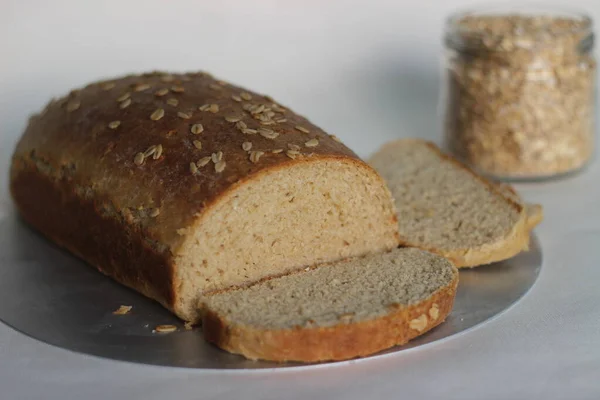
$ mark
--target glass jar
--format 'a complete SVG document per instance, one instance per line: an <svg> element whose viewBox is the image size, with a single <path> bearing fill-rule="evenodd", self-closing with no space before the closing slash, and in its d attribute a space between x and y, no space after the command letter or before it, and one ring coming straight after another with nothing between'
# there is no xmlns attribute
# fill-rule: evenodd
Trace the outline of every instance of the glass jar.
<svg viewBox="0 0 600 400"><path fill-rule="evenodd" d="M447 49L444 130L446 149L484 175L509 180L548 178L579 170L586 165L594 153L595 83L596 63L592 53L594 38L591 19L584 15L536 9L497 8L458 14L448 19L444 43Z"/></svg>

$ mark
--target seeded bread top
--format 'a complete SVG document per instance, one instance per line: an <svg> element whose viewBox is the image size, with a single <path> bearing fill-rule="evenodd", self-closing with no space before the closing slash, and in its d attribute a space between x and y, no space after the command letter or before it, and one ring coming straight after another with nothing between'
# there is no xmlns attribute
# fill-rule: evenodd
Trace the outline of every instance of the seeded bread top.
<svg viewBox="0 0 600 400"><path fill-rule="evenodd" d="M33 116L14 154L13 171L35 165L56 178L74 180L83 196L94 196L104 213L116 213L129 222L139 224L156 240L173 245L180 242L180 237L196 216L227 189L266 169L318 158L350 158L363 165L356 155L333 136L327 134L304 118L279 105L270 98L218 80L205 73L170 74L156 72L93 83L58 100L52 100L40 114ZM132 183L138 185L141 190L131 190Z"/></svg>

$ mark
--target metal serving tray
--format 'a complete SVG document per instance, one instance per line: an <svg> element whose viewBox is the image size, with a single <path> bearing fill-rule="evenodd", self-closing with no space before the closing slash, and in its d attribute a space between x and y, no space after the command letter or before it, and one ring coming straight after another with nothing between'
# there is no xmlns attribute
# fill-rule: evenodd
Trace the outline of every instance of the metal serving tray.
<svg viewBox="0 0 600 400"><path fill-rule="evenodd" d="M118 284L51 243L23 223L12 208L0 209L0 320L26 335L55 346L81 353L130 362L167 366L212 369L234 369L283 368L301 365L292 363L280 364L260 361L256 362L219 350L203 340L200 329L184 330L182 322L156 303ZM504 311L520 299L533 285L541 269L542 259L540 248L536 239L532 238L531 250L510 260L481 268L461 271L458 292L453 311L444 324L403 346L390 349L370 357L379 357L432 343L475 327ZM172 324L179 327L178 331L166 334L153 333L153 328L161 324ZM126 315L112 315L120 305L132 305L132 311Z"/></svg>

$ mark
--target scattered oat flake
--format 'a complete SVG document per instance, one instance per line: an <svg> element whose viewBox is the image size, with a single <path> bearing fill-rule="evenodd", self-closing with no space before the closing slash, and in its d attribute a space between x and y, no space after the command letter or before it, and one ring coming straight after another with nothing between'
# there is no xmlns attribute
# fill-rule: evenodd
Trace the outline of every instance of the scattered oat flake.
<svg viewBox="0 0 600 400"><path fill-rule="evenodd" d="M310 140L306 142L305 141L305 146L308 147L314 147L318 146L319 142L318 139L314 138Z"/></svg>
<svg viewBox="0 0 600 400"><path fill-rule="evenodd" d="M157 217L160 213L160 209L158 208L154 208L150 211L149 216L153 218Z"/></svg>
<svg viewBox="0 0 600 400"><path fill-rule="evenodd" d="M174 325L159 325L155 327L154 332L161 333L169 333L177 331L177 327Z"/></svg>
<svg viewBox="0 0 600 400"><path fill-rule="evenodd" d="M252 95L246 92L242 92L241 94L240 92L240 97L244 100L248 101L252 99Z"/></svg>
<svg viewBox="0 0 600 400"><path fill-rule="evenodd" d="M288 148L291 150L299 151L302 148L299 145L288 143Z"/></svg>
<svg viewBox="0 0 600 400"><path fill-rule="evenodd" d="M152 86L148 84L143 83L145 84L139 84L134 87L134 91L139 92L144 91L150 88Z"/></svg>
<svg viewBox="0 0 600 400"><path fill-rule="evenodd" d="M283 152L283 149L276 149L272 150L272 152L273 154L277 154Z"/></svg>
<svg viewBox="0 0 600 400"><path fill-rule="evenodd" d="M240 121L241 119L241 117L235 116L225 116L225 120L228 122L234 123Z"/></svg>
<svg viewBox="0 0 600 400"><path fill-rule="evenodd" d="M412 329L416 330L420 332L424 331L428 324L428 319L426 315L422 314L417 318L410 321L409 326Z"/></svg>
<svg viewBox="0 0 600 400"><path fill-rule="evenodd" d="M241 102L242 100L243 99L239 96L234 94L234 95L231 96L232 99L237 102Z"/></svg>
<svg viewBox="0 0 600 400"><path fill-rule="evenodd" d="M210 83L212 84L209 84L209 88L210 88L214 90L222 90L222 87L219 85L214 83Z"/></svg>
<svg viewBox="0 0 600 400"><path fill-rule="evenodd" d="M335 141L339 143L341 143L341 139L340 139L335 135L330 135L331 138Z"/></svg>
<svg viewBox="0 0 600 400"><path fill-rule="evenodd" d="M143 153L140 152L136 154L134 158L134 163L137 165L142 165L144 162L145 157Z"/></svg>
<svg viewBox="0 0 600 400"><path fill-rule="evenodd" d="M103 84L102 84L101 88L103 89L101 90L107 91L112 89L117 85L113 82L108 82Z"/></svg>
<svg viewBox="0 0 600 400"><path fill-rule="evenodd" d="M310 131L302 126L296 125L295 128L296 129L300 131L305 133L309 133Z"/></svg>
<svg viewBox="0 0 600 400"><path fill-rule="evenodd" d="M175 107L178 106L179 102L180 101L174 98L169 98L166 102L167 104Z"/></svg>
<svg viewBox="0 0 600 400"><path fill-rule="evenodd" d="M247 128L247 127L246 123L242 121L238 121L235 126L237 127L235 128L242 130Z"/></svg>
<svg viewBox="0 0 600 400"><path fill-rule="evenodd" d="M262 103L261 105L257 106L254 107L250 109L251 114L259 114L264 111L265 107Z"/></svg>
<svg viewBox="0 0 600 400"><path fill-rule="evenodd" d="M164 109L160 108L158 109L157 109L150 115L150 119L156 121L160 120L164 116L165 112Z"/></svg>
<svg viewBox="0 0 600 400"><path fill-rule="evenodd" d="M219 151L215 153L212 153L211 158L212 160L215 164L221 161L223 157L223 152L221 151Z"/></svg>
<svg viewBox="0 0 600 400"><path fill-rule="evenodd" d="M215 164L215 172L220 173L224 170L226 166L226 162L222 160Z"/></svg>
<svg viewBox="0 0 600 400"><path fill-rule="evenodd" d="M67 104L66 109L69 112L77 111L75 110L79 109L81 104L80 101L71 101Z"/></svg>
<svg viewBox="0 0 600 400"><path fill-rule="evenodd" d="M199 140L193 140L193 144L196 149L201 150L202 148L202 142Z"/></svg>
<svg viewBox="0 0 600 400"><path fill-rule="evenodd" d="M196 165L198 166L196 167L202 167L206 165L211 161L211 157L210 156L206 156L197 161Z"/></svg>
<svg viewBox="0 0 600 400"><path fill-rule="evenodd" d="M276 119L275 122L278 123L283 123L287 122L287 119L283 118L279 118L281 119Z"/></svg>
<svg viewBox="0 0 600 400"><path fill-rule="evenodd" d="M249 160L253 163L257 163L262 155L266 154L265 153L261 151L250 151Z"/></svg>
<svg viewBox="0 0 600 400"><path fill-rule="evenodd" d="M130 92L125 92L127 93L124 93L116 99L118 103L126 100L130 98L131 94Z"/></svg>
<svg viewBox="0 0 600 400"><path fill-rule="evenodd" d="M194 174L198 172L198 170L197 166L194 162L190 162L189 167L191 173Z"/></svg>
<svg viewBox="0 0 600 400"><path fill-rule="evenodd" d="M299 151L290 150L286 151L286 154L289 158L294 159L301 153L297 152Z"/></svg>
<svg viewBox="0 0 600 400"><path fill-rule="evenodd" d="M177 93L183 93L185 90L185 88L181 86L172 86L171 89L172 92Z"/></svg>
<svg viewBox="0 0 600 400"><path fill-rule="evenodd" d="M190 113L182 112L181 111L177 113L177 115L178 117L184 119L189 119L191 118L191 114Z"/></svg>
<svg viewBox="0 0 600 400"><path fill-rule="evenodd" d="M132 102L130 98L128 98L126 99L120 103L119 107L120 109L124 109L128 107L131 103Z"/></svg>
<svg viewBox="0 0 600 400"><path fill-rule="evenodd" d="M209 111L213 113L218 113L219 111L219 105L214 103L210 105Z"/></svg>
<svg viewBox="0 0 600 400"><path fill-rule="evenodd" d="M108 126L111 129L116 129L120 126L121 122L122 121L116 120L109 123Z"/></svg>
<svg viewBox="0 0 600 400"><path fill-rule="evenodd" d="M160 144L156 146L155 151L153 155L153 159L156 160L160 158L163 152L163 146Z"/></svg>
<svg viewBox="0 0 600 400"><path fill-rule="evenodd" d="M156 146L154 145L152 145L143 153L145 158L152 156L155 152L156 150Z"/></svg>
<svg viewBox="0 0 600 400"><path fill-rule="evenodd" d="M437 320L439 316L439 309L438 305L434 303L430 309L428 313L430 317L433 321Z"/></svg>
<svg viewBox="0 0 600 400"><path fill-rule="evenodd" d="M169 91L167 88L163 88L158 90L157 90L154 94L159 97L161 97L166 95L170 92Z"/></svg>
<svg viewBox="0 0 600 400"><path fill-rule="evenodd" d="M274 131L270 129L264 128L259 128L258 131L259 134L264 137L268 139L274 139L278 137L279 135L279 133Z"/></svg>
<svg viewBox="0 0 600 400"><path fill-rule="evenodd" d="M131 311L132 307L132 306L121 305L117 310L113 311L113 313L111 314L118 315L125 315L129 313Z"/></svg>
<svg viewBox="0 0 600 400"><path fill-rule="evenodd" d="M244 129L243 128L242 133L250 135L255 134L258 132L258 131L254 129L251 129L247 128L249 129Z"/></svg>
<svg viewBox="0 0 600 400"><path fill-rule="evenodd" d="M192 134L193 134L197 135L202 133L204 130L203 125L201 124L193 124L190 129Z"/></svg>
<svg viewBox="0 0 600 400"><path fill-rule="evenodd" d="M210 107L210 104L205 104L203 105L198 108L200 112L201 111L208 111Z"/></svg>
<svg viewBox="0 0 600 400"><path fill-rule="evenodd" d="M248 151L251 150L252 146L252 143L247 141L242 144L242 148L244 151Z"/></svg>

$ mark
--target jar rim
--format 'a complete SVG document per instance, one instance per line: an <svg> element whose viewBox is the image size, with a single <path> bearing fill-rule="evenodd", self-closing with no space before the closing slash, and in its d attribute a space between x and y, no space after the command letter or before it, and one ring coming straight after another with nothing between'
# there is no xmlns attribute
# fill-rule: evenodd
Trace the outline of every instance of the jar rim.
<svg viewBox="0 0 600 400"><path fill-rule="evenodd" d="M520 3L501 2L497 3L491 3L484 6L468 8L450 14L446 19L446 35L457 35L474 37L481 36L488 34L479 29L461 26L460 22L467 17L509 17L513 16L530 17L551 17L568 19L581 23L575 28L566 28L554 31L554 39L567 35L582 34L587 32L592 33L593 25L593 20L587 12L574 8L555 6L546 6L535 3ZM537 41L538 44L548 41L548 36ZM539 26L539 32L549 25Z"/></svg>

